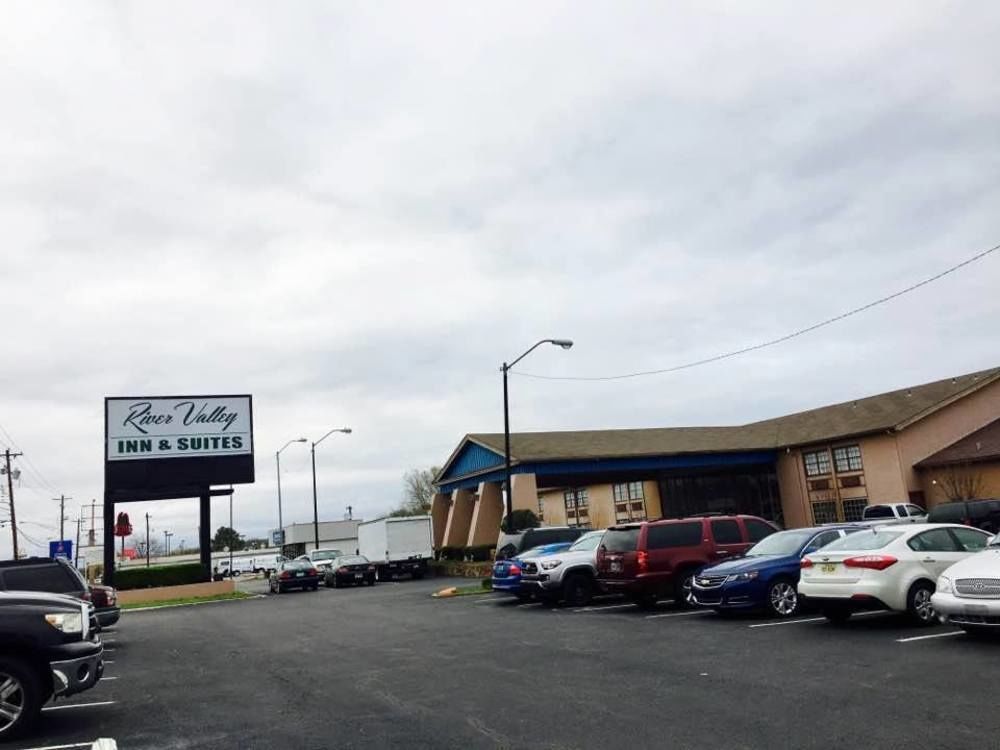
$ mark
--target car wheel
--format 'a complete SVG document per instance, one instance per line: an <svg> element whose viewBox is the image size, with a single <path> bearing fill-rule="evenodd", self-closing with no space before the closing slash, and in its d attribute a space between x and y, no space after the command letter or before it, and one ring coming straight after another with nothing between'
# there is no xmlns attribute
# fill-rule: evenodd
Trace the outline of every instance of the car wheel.
<svg viewBox="0 0 1000 750"><path fill-rule="evenodd" d="M530 593L519 592L515 594L519 602L523 603L527 603L532 601L533 597Z"/></svg>
<svg viewBox="0 0 1000 750"><path fill-rule="evenodd" d="M927 581L919 581L911 587L907 597L907 612L913 622L922 626L927 626L935 624L937 616L931 602L931 598L934 592L934 586Z"/></svg>
<svg viewBox="0 0 1000 750"><path fill-rule="evenodd" d="M0 658L0 740L5 740L23 733L35 722L41 710L43 691L36 671L18 658Z"/></svg>
<svg viewBox="0 0 1000 750"><path fill-rule="evenodd" d="M683 606L692 607L696 605L693 592L693 584L694 578L697 573L697 570L687 570L680 573L674 585L674 598L677 603Z"/></svg>
<svg viewBox="0 0 1000 750"><path fill-rule="evenodd" d="M587 576L580 574L569 575L567 580L563 584L563 597L567 604L574 607L585 606L590 602L593 594L593 588L591 580Z"/></svg>
<svg viewBox="0 0 1000 750"><path fill-rule="evenodd" d="M241 574L242 573L238 570L236 570L232 572L232 576L237 577L239 577Z"/></svg>
<svg viewBox="0 0 1000 750"><path fill-rule="evenodd" d="M374 576L367 578L365 582L367 586L374 586L376 581Z"/></svg>
<svg viewBox="0 0 1000 750"><path fill-rule="evenodd" d="M795 585L786 579L775 580L768 588L767 595L767 601L769 612L777 617L784 618L790 617L796 614L799 608L799 601Z"/></svg>
<svg viewBox="0 0 1000 750"><path fill-rule="evenodd" d="M318 591L319 586L318 582L316 583L311 585L311 587L310 587L312 591Z"/></svg>
<svg viewBox="0 0 1000 750"><path fill-rule="evenodd" d="M830 623L838 625L844 624L850 619L852 614L851 610L845 607L830 607L822 610L822 614Z"/></svg>

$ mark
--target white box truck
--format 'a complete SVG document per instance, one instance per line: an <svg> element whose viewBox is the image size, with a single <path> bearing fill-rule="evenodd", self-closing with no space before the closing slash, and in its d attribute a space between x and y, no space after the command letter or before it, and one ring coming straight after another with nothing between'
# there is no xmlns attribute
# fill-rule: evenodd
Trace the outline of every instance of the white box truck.
<svg viewBox="0 0 1000 750"><path fill-rule="evenodd" d="M393 517L364 522L358 525L358 552L376 565L378 580L389 580L398 574L409 573L416 579L422 578L426 572L428 563L433 557L433 542L432 521L430 516L414 516L410 517Z"/></svg>

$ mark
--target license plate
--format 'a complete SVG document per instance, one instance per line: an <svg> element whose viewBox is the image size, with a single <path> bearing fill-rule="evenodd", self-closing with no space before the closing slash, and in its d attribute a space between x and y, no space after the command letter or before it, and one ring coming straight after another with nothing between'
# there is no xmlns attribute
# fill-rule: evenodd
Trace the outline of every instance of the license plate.
<svg viewBox="0 0 1000 750"><path fill-rule="evenodd" d="M364 576L360 573L356 573L354 576L355 579L358 580L362 579L363 577Z"/></svg>
<svg viewBox="0 0 1000 750"><path fill-rule="evenodd" d="M296 572L295 576L298 577L304 577L305 573L303 572Z"/></svg>
<svg viewBox="0 0 1000 750"><path fill-rule="evenodd" d="M610 571L613 573L621 573L623 568L621 562L611 562L610 567Z"/></svg>
<svg viewBox="0 0 1000 750"><path fill-rule="evenodd" d="M836 572L837 566L834 564L827 563L820 565L820 572L827 574L831 574Z"/></svg>

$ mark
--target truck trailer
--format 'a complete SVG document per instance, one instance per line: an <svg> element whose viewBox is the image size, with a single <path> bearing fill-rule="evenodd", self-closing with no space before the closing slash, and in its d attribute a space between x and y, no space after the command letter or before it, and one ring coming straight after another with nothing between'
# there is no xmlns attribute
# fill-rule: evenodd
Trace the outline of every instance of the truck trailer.
<svg viewBox="0 0 1000 750"><path fill-rule="evenodd" d="M400 574L409 573L415 579L423 578L427 570L428 563L433 557L433 539L431 516L412 516L408 517L391 517L365 522L358 525L358 552L376 566L378 580L390 580Z"/></svg>

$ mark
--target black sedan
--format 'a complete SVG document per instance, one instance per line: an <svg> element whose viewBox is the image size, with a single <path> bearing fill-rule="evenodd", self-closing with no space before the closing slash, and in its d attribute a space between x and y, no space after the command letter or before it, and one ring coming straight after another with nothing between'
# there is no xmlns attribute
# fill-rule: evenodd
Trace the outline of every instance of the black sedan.
<svg viewBox="0 0 1000 750"><path fill-rule="evenodd" d="M289 560L278 564L277 569L270 579L269 583L271 593L283 593L292 589L299 589L316 591L319 585L320 577L318 570L309 561Z"/></svg>
<svg viewBox="0 0 1000 750"><path fill-rule="evenodd" d="M324 582L327 587L336 587L365 584L371 586L375 584L376 574L376 567L366 557L359 555L336 557L324 574Z"/></svg>

